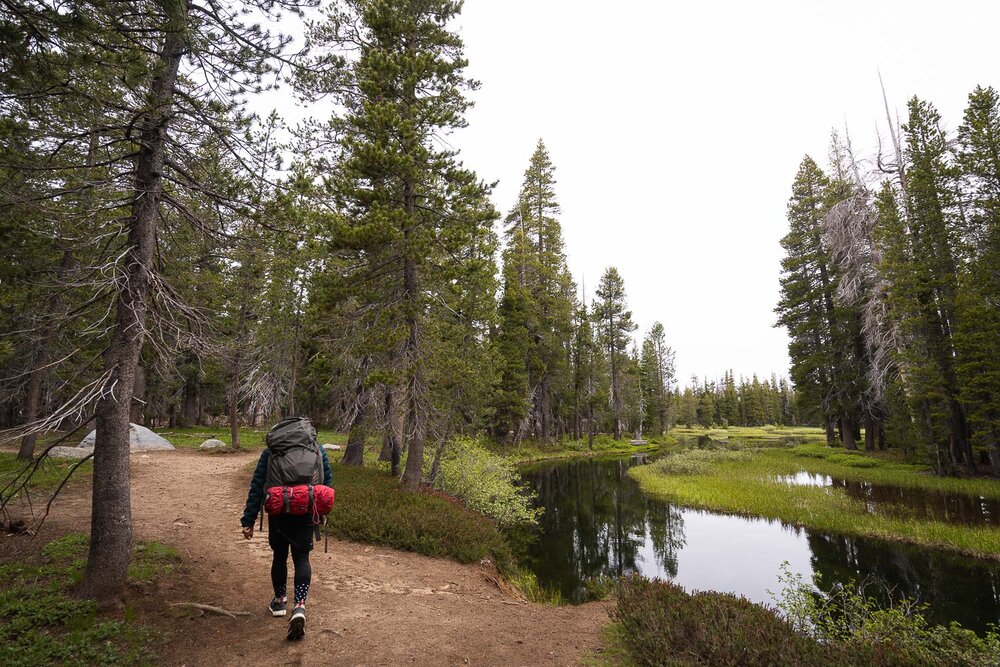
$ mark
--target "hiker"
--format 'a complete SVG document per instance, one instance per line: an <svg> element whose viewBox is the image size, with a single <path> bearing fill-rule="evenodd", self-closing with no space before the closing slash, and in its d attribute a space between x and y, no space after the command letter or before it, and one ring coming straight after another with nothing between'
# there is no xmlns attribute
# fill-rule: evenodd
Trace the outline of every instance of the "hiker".
<svg viewBox="0 0 1000 667"><path fill-rule="evenodd" d="M300 639L304 634L306 601L311 580L309 553L312 548L314 531L318 534L319 512L329 512L329 507L315 511L313 494L319 502L320 491L329 492L329 506L333 502L333 489L318 486L332 487L332 472L326 451L317 444L315 429L307 418L295 417L282 420L269 431L266 437L267 448L262 452L254 472L241 522L243 535L248 540L252 538L258 513L264 504L268 513L268 543L273 552L271 575L274 597L268 607L273 617L285 617L287 610L287 559L290 551L294 567L293 609L288 631L288 640ZM296 495L301 491L304 497Z"/></svg>

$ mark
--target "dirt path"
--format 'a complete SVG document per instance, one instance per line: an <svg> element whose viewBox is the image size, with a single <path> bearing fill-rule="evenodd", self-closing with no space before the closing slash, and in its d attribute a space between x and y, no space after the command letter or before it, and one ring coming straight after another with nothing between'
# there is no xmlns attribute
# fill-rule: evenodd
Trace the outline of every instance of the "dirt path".
<svg viewBox="0 0 1000 667"><path fill-rule="evenodd" d="M520 602L502 592L492 580L487 569L390 549L331 539L328 554L319 547L312 552L313 582L309 598L306 639L295 644L284 641L285 621L268 616L265 606L271 595L269 577L270 555L265 536L256 535L249 543L240 536L238 524L254 455L209 456L186 450L133 457L133 510L137 539L154 539L176 547L184 559L183 577L149 595L160 599L151 604L165 608L167 602L192 601L252 614L235 620L214 616L180 618L170 624L171 640L159 660L163 665L250 665L273 664L322 665L575 665L583 652L597 648L606 613L601 604L556 608ZM84 498L69 498L60 510L77 512L87 505Z"/></svg>

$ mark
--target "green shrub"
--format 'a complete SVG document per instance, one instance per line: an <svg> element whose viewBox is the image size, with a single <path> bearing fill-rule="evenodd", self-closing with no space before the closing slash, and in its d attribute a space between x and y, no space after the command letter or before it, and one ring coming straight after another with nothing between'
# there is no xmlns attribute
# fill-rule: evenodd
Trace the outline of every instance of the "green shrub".
<svg viewBox="0 0 1000 667"><path fill-rule="evenodd" d="M707 665L723 667L824 667L828 665L867 667L901 667L915 664L910 656L891 643L847 643L834 640L820 640L801 631L771 608L753 603L745 598L717 592L699 592L689 594L676 584L633 576L622 580L616 606L611 612L619 641L635 664L644 667ZM929 662L933 665L953 664L946 662Z"/></svg>
<svg viewBox="0 0 1000 667"><path fill-rule="evenodd" d="M128 622L98 619L96 602L68 596L69 589L78 578L89 541L86 535L70 534L46 544L41 550L46 564L38 565L20 562L0 565L0 664L17 666L52 665L121 665L150 664L154 657L150 647L157 638L151 631ZM143 562L143 557L137 554L137 562Z"/></svg>
<svg viewBox="0 0 1000 667"><path fill-rule="evenodd" d="M511 561L509 547L493 522L452 498L433 490L411 493L399 490L396 479L378 470L334 464L334 482L337 500L329 519L331 534L354 540L384 545L432 556L448 557L466 563L492 558L502 567Z"/></svg>
<svg viewBox="0 0 1000 667"><path fill-rule="evenodd" d="M734 595L711 592L688 594L677 584L631 576L622 581L616 606L611 613L612 619L619 624L627 650L636 664L643 666L688 665L739 666L819 665L829 658L828 651L814 640L796 633L789 624L771 610Z"/></svg>
<svg viewBox="0 0 1000 667"><path fill-rule="evenodd" d="M532 501L534 494L524 486L514 463L503 457L493 454L476 441L468 439L456 439L449 443L434 484L435 488L460 499L470 508L495 520L502 529L519 524L536 522L542 510L534 507Z"/></svg>
<svg viewBox="0 0 1000 667"><path fill-rule="evenodd" d="M689 475L706 474L714 464L725 461L733 461L746 460L751 455L747 451L728 449L716 449L690 449L665 456L651 464L653 469L664 474Z"/></svg>
<svg viewBox="0 0 1000 667"><path fill-rule="evenodd" d="M780 597L776 597L776 604L783 615L798 632L822 643L838 644L855 653L880 652L898 654L905 664L944 665L951 667L972 667L984 665L1000 665L1000 635L989 631L982 637L956 623L945 626L930 626L923 614L926 606L905 597L884 606L878 601L893 598L881 584L860 585L852 581L823 592L818 574L812 586L806 585L800 576L790 572L786 563L779 579L784 583Z"/></svg>

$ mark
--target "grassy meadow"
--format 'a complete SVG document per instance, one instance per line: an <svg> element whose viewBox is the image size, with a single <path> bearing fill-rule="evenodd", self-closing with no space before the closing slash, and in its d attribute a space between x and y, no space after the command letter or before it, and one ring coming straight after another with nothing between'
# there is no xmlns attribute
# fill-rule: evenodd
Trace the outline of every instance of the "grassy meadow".
<svg viewBox="0 0 1000 667"><path fill-rule="evenodd" d="M900 461L896 452L851 452L816 442L817 429L775 429L765 432L757 428L747 437L743 429L725 429L726 438L718 438L719 431L690 430L677 435L711 435L720 442L717 447L677 451L649 465L633 468L629 472L644 491L686 506L778 520L795 525L837 533L903 541L991 559L1000 559L1000 529L893 515L876 508L874 514L864 501L849 496L842 488L788 484L780 478L802 472L849 480L921 490L933 493L961 494L1000 500L1000 482L983 478L944 478L933 475L925 467ZM800 438L803 445L781 446L781 439Z"/></svg>

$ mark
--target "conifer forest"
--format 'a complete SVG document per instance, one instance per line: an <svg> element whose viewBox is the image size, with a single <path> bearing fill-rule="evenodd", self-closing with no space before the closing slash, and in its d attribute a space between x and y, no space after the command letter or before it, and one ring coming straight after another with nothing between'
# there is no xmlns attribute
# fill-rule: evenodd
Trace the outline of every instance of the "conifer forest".
<svg viewBox="0 0 1000 667"><path fill-rule="evenodd" d="M882 91L877 128L847 126L831 131L827 156L804 155L796 172L777 175L789 188L769 323L786 337L789 366L756 373L720 348L716 365L678 378L685 351L674 336L686 314L670 305L673 290L703 290L709 270L738 292L741 266L714 266L684 285L664 283L656 311L631 299L627 258L576 268L559 153L540 131L523 142L522 171L502 175L514 197L466 163L460 141L483 83L471 75L460 0L0 0L0 550L0 619L9 664L99 664L92 647L115 644L107 664L257 664L264 654L207 649L206 633L246 635L245 581L181 585L165 604L206 611L190 645L154 638L173 623L152 602L134 603L146 584L245 569L267 589L266 572L239 546L222 546L209 565L177 564L213 541L236 541L238 520L219 510L203 533L186 502L160 495L180 480L191 497L224 477L225 512L241 504L269 426L289 416L309 416L331 462L337 499L329 524L344 579L322 581L352 612L405 603L348 584L383 572L362 542L442 560L404 562L391 577L426 569L478 602L514 595L494 611L476 608L448 645L429 611L393 606L411 664L434 664L432 640L498 664L538 664L546 649L561 664L868 664L1000 664L1000 275L1000 92L986 80L967 93L962 117L943 117L932 100L914 96L897 112ZM131 612L107 627L91 606L45 621L13 608L41 577L63 601L97 599L101 610L139 607L139 623L157 630L140 642ZM329 664L397 664L402 654L366 654L354 640L307 634ZM132 424L146 426L183 450L135 456ZM94 431L88 455L68 465L49 455ZM424 591L427 583L402 579L380 581L383 591ZM741 588L714 588L711 570L737 573ZM82 499L71 531L60 495ZM530 633L549 624L565 642L548 645ZM670 209L652 192L601 194L648 199L649 208ZM459 568L491 568L495 589ZM321 591L310 599L310 615L334 604ZM137 566L170 578L137 585ZM665 245L663 253L705 254L712 249ZM610 597L615 609L571 606ZM210 457L197 449L217 440L225 452ZM711 534L728 536L727 546L704 547ZM874 596L853 577L885 585ZM35 548L16 541L43 534Z"/></svg>

